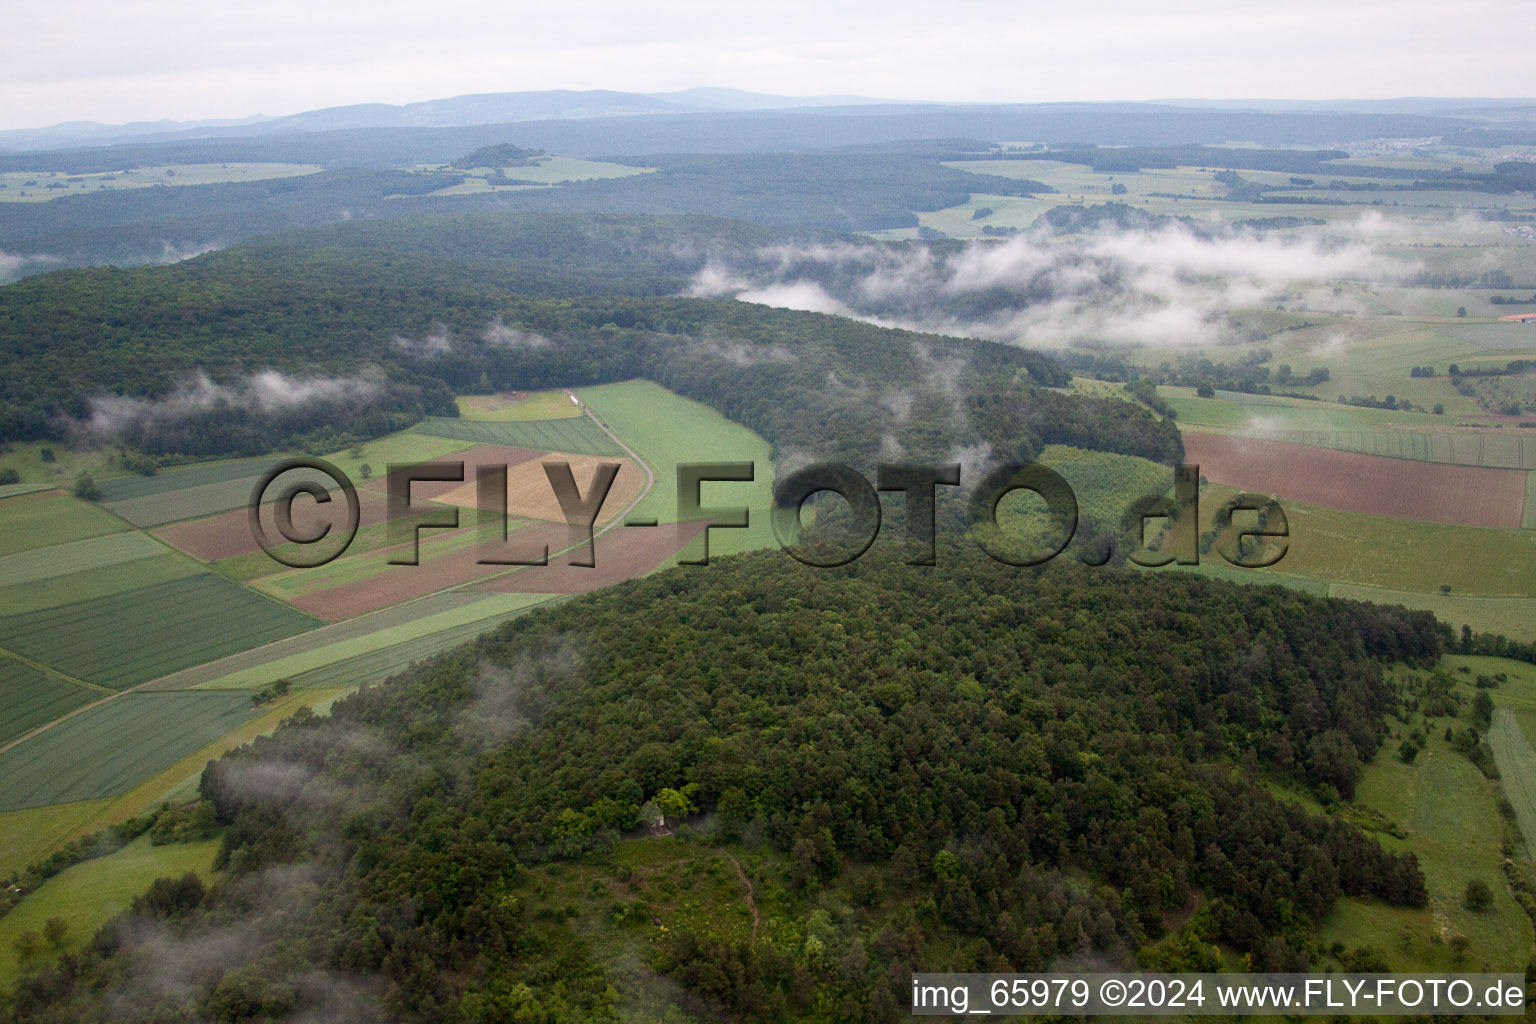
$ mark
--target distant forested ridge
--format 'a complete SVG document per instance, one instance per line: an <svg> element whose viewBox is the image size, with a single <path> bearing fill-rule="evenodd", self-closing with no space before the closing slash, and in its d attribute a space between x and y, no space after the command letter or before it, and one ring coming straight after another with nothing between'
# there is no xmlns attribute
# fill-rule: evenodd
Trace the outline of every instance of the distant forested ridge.
<svg viewBox="0 0 1536 1024"><path fill-rule="evenodd" d="M231 875L212 889L162 887L76 954L24 978L10 1014L30 1022L286 1018L338 990L396 1020L472 1021L526 1013L556 1023L607 1019L617 1000L637 997L633 959L675 983L666 998L708 1018L896 1021L912 970L1040 970L1065 963L1199 968L1218 941L1266 971L1305 969L1314 928L1341 894L1422 907L1427 891L1414 856L1389 852L1349 823L1276 798L1259 781L1263 771L1326 794L1350 794L1362 762L1377 752L1395 696L1383 679L1382 659L1423 663L1441 652L1432 616L1191 577L1065 567L1026 573L947 547L933 571L864 560L845 570L811 571L775 551L666 572L520 619L490 637L338 703L330 717L301 716L208 767L201 788L228 826L221 858ZM608 857L641 824L641 805L670 793L698 807L696 846L745 838L755 859L764 929L752 943L716 914L645 895ZM548 863L581 862L605 899L591 912L547 906ZM1177 939L1156 946L1169 916L1199 906ZM177 985L160 981L174 952Z"/></svg>
<svg viewBox="0 0 1536 1024"><path fill-rule="evenodd" d="M364 436L428 414L452 414L451 392L584 385L644 376L716 408L784 449L868 464L889 437L914 457L945 458L956 449L985 444L999 457L1029 459L1042 445L1058 441L1173 462L1183 454L1177 429L1126 403L1055 393L1070 377L1050 358L1006 345L880 328L853 320L723 300L656 297L682 286L681 265L699 266L713 246L749 249L766 229L686 218L667 236L663 221L580 216L518 220L530 229L524 239L482 262L449 259L456 239L485 231L451 218L440 232L417 236L420 253L383 248L335 249L273 244L222 252L170 267L60 271L0 289L0 349L10 370L0 381L0 439L57 437L92 414L92 400L107 394L165 402L199 372L226 388L267 369L309 379L382 374L372 404L354 402L339 429ZM274 418L217 409L171 421L159 416L128 440L154 454L251 454L302 441L312 423L283 424ZM993 396L1007 417L966 415L968 396ZM392 230L388 224L364 226L387 247ZM680 265L675 243L697 247Z"/></svg>
<svg viewBox="0 0 1536 1024"><path fill-rule="evenodd" d="M917 213L967 203L972 193L1020 195L1051 191L1040 182L968 173L926 155L843 152L674 155L624 159L655 171L614 178L572 182L549 188L492 191L452 196L427 194L463 182L463 174L379 169L340 168L313 174L250 182L116 190L63 198L49 203L0 203L0 233L6 252L45 259L43 266L157 262L176 252L228 246L257 235L343 221L476 211L635 214L701 214L776 226L846 232L917 226Z"/></svg>

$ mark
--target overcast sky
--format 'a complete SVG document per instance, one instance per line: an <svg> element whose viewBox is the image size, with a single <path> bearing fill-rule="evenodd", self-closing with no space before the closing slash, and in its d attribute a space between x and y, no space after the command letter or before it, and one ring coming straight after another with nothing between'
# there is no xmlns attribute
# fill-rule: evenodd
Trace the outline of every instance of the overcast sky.
<svg viewBox="0 0 1536 1024"><path fill-rule="evenodd" d="M400 103L469 93L558 88L659 91L707 85L791 94L850 93L892 98L1021 102L1192 97L1374 98L1396 96L1531 96L1536 90L1530 48L1536 35L1536 4L1529 0L1261 0L1159 0L1090 0L1086 3L781 0L760 4L590 0L471 2L449 0L77 0L66 8L36 3L8 3L0 36L0 128L36 127L68 120L125 121L278 115L358 101Z"/></svg>

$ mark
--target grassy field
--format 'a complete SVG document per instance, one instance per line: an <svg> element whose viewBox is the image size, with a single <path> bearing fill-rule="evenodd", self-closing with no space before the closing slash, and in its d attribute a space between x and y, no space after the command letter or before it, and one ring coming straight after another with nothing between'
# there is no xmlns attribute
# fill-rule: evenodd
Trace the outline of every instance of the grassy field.
<svg viewBox="0 0 1536 1024"><path fill-rule="evenodd" d="M0 876L7 875L46 855L82 831L91 831L87 826L111 801L107 798L91 801L52 805L0 813Z"/></svg>
<svg viewBox="0 0 1536 1024"><path fill-rule="evenodd" d="M219 693L132 693L111 699L0 753L0 778L6 779L0 792L0 812L97 799L125 792L136 784L227 733L258 713L246 692Z"/></svg>
<svg viewBox="0 0 1536 1024"><path fill-rule="evenodd" d="M0 557L124 531L130 529L123 522L92 504L66 495L50 493L39 493L0 500Z"/></svg>
<svg viewBox="0 0 1536 1024"><path fill-rule="evenodd" d="M1536 470L1527 475L1526 497L1522 520L1522 529L1536 529Z"/></svg>
<svg viewBox="0 0 1536 1024"><path fill-rule="evenodd" d="M1444 429L1447 425L1446 418L1428 413L1411 413L1341 405L1334 401L1311 401L1270 396L1240 396L1233 393L1222 393L1228 397L1199 398L1192 389L1163 386L1157 392L1175 408L1180 429L1195 427L1230 432L1250 432L1300 430L1321 431L1365 431L1395 428Z"/></svg>
<svg viewBox="0 0 1536 1024"><path fill-rule="evenodd" d="M294 688L326 690L354 688L366 682L379 682L419 661L426 659L465 643L494 628L501 623L526 613L546 602L564 600L562 595L537 594L533 595L505 595L542 599L492 617L473 620L446 628L418 639L392 643L349 658L316 667L293 677Z"/></svg>
<svg viewBox="0 0 1536 1024"><path fill-rule="evenodd" d="M419 434L483 444L502 445L575 454L604 455L623 455L622 449L585 417L563 419L523 421L483 421L443 418L430 418L413 428Z"/></svg>
<svg viewBox="0 0 1536 1024"><path fill-rule="evenodd" d="M324 458L350 477L359 486L362 482L361 466L368 464L373 476L383 476L391 463L415 463L450 458L455 453L471 447L470 442L441 437L435 437L408 430L363 443L355 452L350 449L327 454Z"/></svg>
<svg viewBox="0 0 1536 1024"><path fill-rule="evenodd" d="M563 419L581 416L583 411L570 401L569 397L562 389L532 393L515 399L507 395L486 395L460 396L456 400L462 419L506 422L515 421Z"/></svg>
<svg viewBox="0 0 1536 1024"><path fill-rule="evenodd" d="M72 174L62 171L40 172L0 172L0 202L43 202L59 198L107 191L162 186L195 185L250 181L305 175L324 170L318 165L271 163L233 163L229 164L174 164L86 174Z"/></svg>
<svg viewBox="0 0 1536 1024"><path fill-rule="evenodd" d="M389 546L355 554L349 550L346 555L323 566L288 570L251 581L251 586L280 600L288 600L334 587L357 583L378 575L411 571L389 561L401 553ZM419 564L424 566L473 546L499 539L500 524L476 525L475 516L467 510L460 510L459 529L451 530L435 529L423 531L420 536ZM506 529L514 531L527 520L509 519ZM499 571L495 566L485 566L482 575Z"/></svg>
<svg viewBox="0 0 1536 1024"><path fill-rule="evenodd" d="M1497 807L1498 789L1431 727L1427 746L1411 765L1405 765L1386 748L1365 768L1354 801L1375 809L1407 831L1406 841L1380 836L1385 846L1417 853L1429 887L1431 904L1425 909L1399 908L1351 899L1340 900L1319 931L1321 941L1379 948L1395 970L1447 970L1453 966L1449 946L1432 944L1432 934L1444 941L1459 933L1469 937L1468 970L1487 964L1493 970L1521 970L1530 958L1533 946L1531 923L1511 897L1501 869L1503 829ZM1494 893L1494 906L1480 914L1464 908L1461 897L1467 883L1475 878L1486 882ZM1411 936L1405 951L1399 937L1406 928Z"/></svg>
<svg viewBox="0 0 1536 1024"><path fill-rule="evenodd" d="M132 900L160 877L178 877L190 871L209 878L221 840L215 839L154 847L146 834L110 856L74 865L48 880L0 921L0 987L13 984L22 968L14 948L15 939L24 931L42 932L43 923L54 915L64 919L69 928L58 951L48 950L41 959L45 961L62 954L80 951L101 927L132 904Z"/></svg>
<svg viewBox="0 0 1536 1024"><path fill-rule="evenodd" d="M1536 535L1533 531L1449 525L1342 511L1283 500L1290 535L1287 553L1276 567L1280 572L1336 583L1403 591L1430 593L1449 585L1451 594L1492 597L1536 597ZM1239 491L1222 485L1210 484L1201 492L1201 532L1210 530L1215 511Z"/></svg>
<svg viewBox="0 0 1536 1024"><path fill-rule="evenodd" d="M55 608L0 619L0 645L71 676L115 689L129 687L186 667L312 628L317 620L243 588L218 575L206 574L173 580Z"/></svg>
<svg viewBox="0 0 1536 1024"><path fill-rule="evenodd" d="M20 736L86 703L104 697L106 693L56 678L13 658L0 656L0 745L6 744Z"/></svg>
<svg viewBox="0 0 1536 1024"><path fill-rule="evenodd" d="M749 507L749 528L710 531L710 557L772 546L775 542L767 514L771 504L772 470L769 444L753 432L701 404L688 400L648 381L631 381L577 390L578 397L646 462L655 474L655 486L629 516L636 519L651 517L662 523L677 522L677 465L690 462L753 461L756 479L750 483L708 483L701 486L703 506ZM693 542L693 555L698 555L699 541Z"/></svg>
<svg viewBox="0 0 1536 1024"><path fill-rule="evenodd" d="M1501 786L1515 813L1522 837L1536 837L1536 754L1523 731L1516 713L1506 708L1496 708L1487 738L1501 775ZM1531 858L1531 839L1525 839L1525 857Z"/></svg>
<svg viewBox="0 0 1536 1024"><path fill-rule="evenodd" d="M196 476L177 476L186 486L163 488L121 499L106 499L104 490L104 506L114 514L141 528L150 528L181 520L196 518L248 505L261 475L278 462L280 457L276 455L270 459L211 464L202 468L210 478L217 475L225 477L195 484ZM284 484L307 478L329 488L335 486L323 472L296 470L282 476ZM156 476L138 479L154 480Z"/></svg>
<svg viewBox="0 0 1536 1024"><path fill-rule="evenodd" d="M1469 625L1477 632L1500 633L1525 642L1536 642L1536 600L1517 598L1483 598L1450 594L1393 591L1335 583L1328 586L1329 596L1393 605L1432 612L1438 618L1459 629L1463 625Z"/></svg>
<svg viewBox="0 0 1536 1024"><path fill-rule="evenodd" d="M495 169L487 168L473 169L471 175L463 183L433 192L432 196L454 196L555 185L563 182L615 178L651 172L655 169L557 156L534 157L531 165L509 167L504 170L505 177L513 181L533 183L497 186L490 184L485 177ZM453 170L435 164L429 170Z"/></svg>

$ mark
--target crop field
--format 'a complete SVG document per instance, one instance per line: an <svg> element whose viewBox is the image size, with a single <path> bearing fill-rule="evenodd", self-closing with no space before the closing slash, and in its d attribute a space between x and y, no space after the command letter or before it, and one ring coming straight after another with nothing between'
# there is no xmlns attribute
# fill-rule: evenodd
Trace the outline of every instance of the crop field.
<svg viewBox="0 0 1536 1024"><path fill-rule="evenodd" d="M48 491L0 500L0 557L18 553L125 531L129 528L119 520L91 504L66 495Z"/></svg>
<svg viewBox="0 0 1536 1024"><path fill-rule="evenodd" d="M178 488L165 488L118 500L104 500L104 506L114 514L141 528L149 528L181 520L199 517L247 506L262 474L279 460L275 458L269 460L209 465L210 476L216 468L230 475L243 468L244 474ZM330 483L324 473L296 469L282 477L284 484L308 478L324 485Z"/></svg>
<svg viewBox="0 0 1536 1024"><path fill-rule="evenodd" d="M1256 492L1346 511L1460 525L1517 528L1522 520L1527 475L1519 471L1412 462L1285 443L1196 432L1185 432L1186 462L1199 464L1201 474L1213 481Z"/></svg>
<svg viewBox="0 0 1536 1024"><path fill-rule="evenodd" d="M1197 427L1229 432L1262 433L1268 431L1304 430L1309 431L1376 431L1386 429L1442 430L1448 426L1446 417L1348 406L1326 401L1312 401L1256 395L1233 399L1195 397L1193 389L1161 387L1157 391L1175 410L1180 428Z"/></svg>
<svg viewBox="0 0 1536 1024"><path fill-rule="evenodd" d="M1407 831L1407 841L1377 836L1390 849L1411 850L1418 855L1429 889L1430 903L1425 909L1397 908L1351 899L1341 899L1318 933L1324 944L1339 940L1350 946L1369 945L1380 949L1394 969L1446 970L1452 966L1448 946L1430 943L1431 934L1443 940L1462 933L1472 940L1468 955L1471 963L1520 964L1528 961L1533 945L1531 925L1504 885L1496 786L1432 729L1427 746L1410 766L1384 752L1364 767L1354 802L1375 809ZM1475 878L1486 882L1494 893L1494 906L1484 914L1465 909L1461 898L1467 883ZM1396 938L1404 927L1414 936L1405 952Z"/></svg>
<svg viewBox="0 0 1536 1024"><path fill-rule="evenodd" d="M642 471L628 457L603 457L551 452L511 467L507 473L507 510L510 515L559 522L566 520L545 469L545 462L564 462L569 465L579 493L587 496L600 463L617 463L620 468L599 512L597 523L604 524L620 513L644 492L647 481ZM438 503L473 509L478 508L478 483L471 480L435 498Z"/></svg>
<svg viewBox="0 0 1536 1024"><path fill-rule="evenodd" d="M1446 586L1453 595L1536 598L1536 532L1459 526L1348 512L1291 501L1283 501L1290 536L1285 557L1275 567L1281 571L1320 580L1391 590L1438 592ZM1202 531L1209 531L1216 510L1237 493L1234 489L1212 483L1201 494L1200 518Z"/></svg>
<svg viewBox="0 0 1536 1024"><path fill-rule="evenodd" d="M563 528L551 528L550 558L549 565L524 567L476 585L471 589L499 593L534 593L557 594L585 593L598 588L613 585L675 563L681 553L701 535L709 520L695 520L687 523L664 523L648 528L617 528L595 538L592 567L571 565L574 553L556 557L555 551L570 544L570 534ZM710 537L710 555L712 559L723 553L723 541L741 530L720 530Z"/></svg>
<svg viewBox="0 0 1536 1024"><path fill-rule="evenodd" d="M1521 526L1525 529L1536 529L1536 471L1527 474L1525 503Z"/></svg>
<svg viewBox="0 0 1536 1024"><path fill-rule="evenodd" d="M468 603L434 614L424 614L371 632L349 637L333 637L325 645L291 653L221 675L198 684L198 690L241 689L259 689L279 678L298 678L311 671L351 660L397 644L421 641L429 643L445 634L461 635L461 628L485 630L545 600L541 595L503 594L499 595L469 595ZM151 685L148 689L170 689L170 686ZM339 629L352 623L344 623L327 629Z"/></svg>
<svg viewBox="0 0 1536 1024"><path fill-rule="evenodd" d="M0 753L0 812L47 805L99 799L126 791L142 780L230 731L259 712L246 692L127 693L83 712Z"/></svg>
<svg viewBox="0 0 1536 1024"><path fill-rule="evenodd" d="M76 708L108 694L61 680L13 658L0 656L0 747Z"/></svg>
<svg viewBox="0 0 1536 1024"><path fill-rule="evenodd" d="M194 185L252 181L312 174L324 169L318 165L249 162L225 164L177 164L94 173L76 174L61 171L43 172L0 172L0 202L44 202L62 197L86 195L105 191L163 186Z"/></svg>
<svg viewBox="0 0 1536 1024"><path fill-rule="evenodd" d="M418 565L391 565L389 559L397 556L396 548L384 548L358 557L345 557L318 569L294 570L253 582L259 589L323 619L334 621L373 611L451 587L455 587L505 571L505 566L479 563L488 546L500 542L499 524L423 532ZM509 541L523 550L545 546L553 553L568 545L566 526L521 519L508 520Z"/></svg>
<svg viewBox="0 0 1536 1024"><path fill-rule="evenodd" d="M591 455L624 455L623 450L586 417L577 418L519 421L484 421L430 417L413 428L419 434L472 442L478 444L518 447L541 451L560 451Z"/></svg>
<svg viewBox="0 0 1536 1024"><path fill-rule="evenodd" d="M1507 469L1536 469L1536 433L1526 436L1510 431L1483 431L1462 429L1437 432L1418 430L1275 431L1265 436L1270 439L1383 457L1459 465Z"/></svg>
<svg viewBox="0 0 1536 1024"><path fill-rule="evenodd" d="M511 597L534 597L533 601L489 617L463 623L421 638L391 644L348 659L317 667L293 677L293 685L300 689L352 688L367 682L377 682L408 667L412 663L423 660L471 640L505 622L527 613L544 604L562 600L560 596L538 595L503 595Z"/></svg>
<svg viewBox="0 0 1536 1024"><path fill-rule="evenodd" d="M64 574L22 583L0 585L0 617L12 616L84 601L158 583L195 575L205 570L198 563L178 553L166 551L158 556Z"/></svg>
<svg viewBox="0 0 1536 1024"><path fill-rule="evenodd" d="M476 477L482 466L495 468L508 467L510 473L525 463L545 457L546 452L528 448L500 445L476 444L454 453L445 460L463 463L462 482L473 488ZM410 483L410 496L414 504L424 501L440 501L443 496L459 488L462 481L455 480L443 481L418 480ZM386 492L390 481L388 474L371 479L365 489L376 492ZM494 427L500 424L487 424Z"/></svg>
<svg viewBox="0 0 1536 1024"><path fill-rule="evenodd" d="M211 462L160 470L151 475L136 474L100 481L98 485L102 503L108 504L239 479L256 478L275 460L268 458L248 458Z"/></svg>
<svg viewBox="0 0 1536 1024"><path fill-rule="evenodd" d="M326 646L409 625L417 620L464 609L485 599L484 595L461 592L444 592L308 631L252 649L209 661L165 676L146 685L144 690L177 690L192 689L214 680L255 669L274 661L318 650ZM466 614L468 620L477 615Z"/></svg>
<svg viewBox="0 0 1536 1024"><path fill-rule="evenodd" d="M707 483L701 486L702 506L749 507L749 528L710 531L710 556L753 550L776 545L767 514L772 502L772 467L769 444L746 427L733 423L713 410L675 394L650 381L631 381L578 390L578 396L600 420L627 443L655 473L655 485L631 515L637 519L652 517L662 524L677 520L677 465L690 462L751 461L755 467L755 480L749 483ZM700 552L695 544L689 557Z"/></svg>
<svg viewBox="0 0 1536 1024"><path fill-rule="evenodd" d="M1523 837L1536 837L1536 754L1520 727L1516 714L1507 708L1497 707L1486 739L1492 749L1501 777L1501 787L1513 808ZM1531 856L1529 844L1525 856Z"/></svg>
<svg viewBox="0 0 1536 1024"><path fill-rule="evenodd" d="M14 947L15 939L24 931L42 932L43 924L49 917L62 916L69 928L59 950L45 953L44 958L80 952L110 919L130 907L133 899L160 877L178 877L190 871L209 878L221 842L217 838L188 843L153 846L145 835L122 849L106 857L73 865L43 884L0 921L0 985L10 985L17 977L20 967Z"/></svg>
<svg viewBox="0 0 1536 1024"><path fill-rule="evenodd" d="M0 500L38 492L53 489L53 484L41 482L33 483L19 483L0 485Z"/></svg>
<svg viewBox="0 0 1536 1024"><path fill-rule="evenodd" d="M523 394L516 392L491 395L460 396L456 400L462 419L492 421L521 421L562 419L583 416L581 409L573 404L566 393L561 389Z"/></svg>
<svg viewBox="0 0 1536 1024"><path fill-rule="evenodd" d="M96 568L102 568L167 554L167 548L144 533L131 532L105 535L43 548L37 548L0 557L0 576L8 585L21 584Z"/></svg>
<svg viewBox="0 0 1536 1024"><path fill-rule="evenodd" d="M303 631L318 624L313 618L253 593L217 575L204 574L151 585L57 608L0 618L0 645L73 677L116 689L127 688L179 669Z"/></svg>

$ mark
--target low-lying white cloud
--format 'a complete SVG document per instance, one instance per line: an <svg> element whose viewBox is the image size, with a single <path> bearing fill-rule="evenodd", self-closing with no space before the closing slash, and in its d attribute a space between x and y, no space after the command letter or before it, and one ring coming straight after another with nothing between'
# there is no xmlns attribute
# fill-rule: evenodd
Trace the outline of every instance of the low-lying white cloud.
<svg viewBox="0 0 1536 1024"><path fill-rule="evenodd" d="M376 372L347 377L291 376L275 370L262 371L231 385L220 385L200 370L185 380L166 398L154 399L117 395L97 395L90 400L88 416L75 428L97 441L111 439L131 429L148 427L221 408L273 413L321 402L361 400L375 396L383 386L383 377Z"/></svg>
<svg viewBox="0 0 1536 1024"><path fill-rule="evenodd" d="M723 296L787 308L850 316L885 326L902 326L1034 346L1058 346L1078 341L1157 346L1207 344L1221 340L1231 310L1285 303L1347 308L1332 289L1337 282L1382 282L1406 280L1420 265L1377 249L1371 241L1392 238L1393 224L1374 211L1340 230L1296 236L1173 223L1155 230L1112 230L1064 239L1037 230L1002 241L976 241L948 254L912 242L765 247L744 267L712 261L691 282L690 295Z"/></svg>

